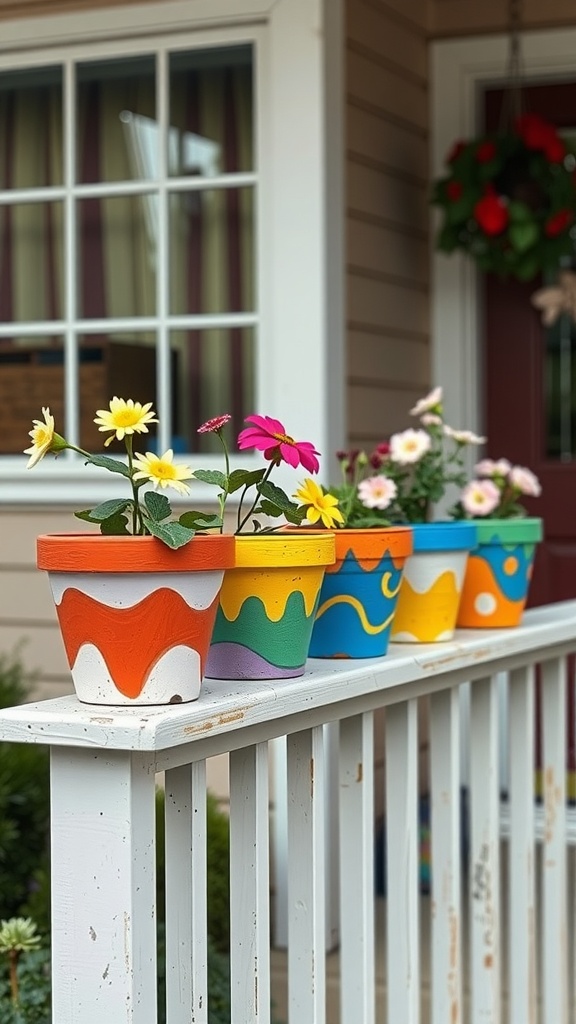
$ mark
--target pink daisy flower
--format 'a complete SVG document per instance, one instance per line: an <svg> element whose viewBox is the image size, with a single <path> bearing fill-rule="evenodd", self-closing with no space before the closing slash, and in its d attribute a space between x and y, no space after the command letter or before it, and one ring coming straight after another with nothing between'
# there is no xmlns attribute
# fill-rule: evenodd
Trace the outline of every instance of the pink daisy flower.
<svg viewBox="0 0 576 1024"><path fill-rule="evenodd" d="M212 418L203 423L197 430L198 433L213 432L218 432L225 424L229 422L232 418L230 414L222 414L222 415Z"/></svg>
<svg viewBox="0 0 576 1024"><path fill-rule="evenodd" d="M316 473L319 469L318 453L310 442L297 441L286 433L282 422L267 416L253 415L246 417L246 422L254 424L241 431L238 437L238 448L242 450L254 448L263 452L265 458L275 462L285 461L291 466L295 468L301 465L309 472Z"/></svg>
<svg viewBox="0 0 576 1024"><path fill-rule="evenodd" d="M500 491L493 481L488 479L473 480L463 490L461 496L461 502L464 509L470 516L487 516L497 508L500 500Z"/></svg>

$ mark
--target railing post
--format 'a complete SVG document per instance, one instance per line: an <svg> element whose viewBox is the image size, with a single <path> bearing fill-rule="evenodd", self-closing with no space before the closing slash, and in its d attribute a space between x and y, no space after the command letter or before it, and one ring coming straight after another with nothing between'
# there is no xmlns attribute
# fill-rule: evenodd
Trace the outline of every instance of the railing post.
<svg viewBox="0 0 576 1024"><path fill-rule="evenodd" d="M51 750L52 919L53 1019L58 1024L155 1024L157 992L155 896L155 777L149 756L129 752L62 748Z"/></svg>

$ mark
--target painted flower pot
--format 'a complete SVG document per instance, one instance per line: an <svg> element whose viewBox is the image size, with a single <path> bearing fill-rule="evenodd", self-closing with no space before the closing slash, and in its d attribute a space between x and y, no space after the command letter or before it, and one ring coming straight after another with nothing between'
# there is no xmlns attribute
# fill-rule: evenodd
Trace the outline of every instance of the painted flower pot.
<svg viewBox="0 0 576 1024"><path fill-rule="evenodd" d="M478 535L478 546L469 558L458 618L458 626L466 628L490 628L511 627L519 625L526 604L537 542L543 539L542 520L538 518L476 520Z"/></svg>
<svg viewBox="0 0 576 1024"><path fill-rule="evenodd" d="M310 647L310 656L321 658L359 658L384 656L387 651L405 560L412 551L412 528L403 526L386 528L342 529L336 532L336 563L326 570Z"/></svg>
<svg viewBox="0 0 576 1024"><path fill-rule="evenodd" d="M153 537L63 534L40 536L37 541L37 565L47 570L66 652L77 696L84 703L106 705L152 705L187 702L198 699L225 569L234 564L235 546L233 535L199 535L188 545L174 551Z"/></svg>
<svg viewBox="0 0 576 1024"><path fill-rule="evenodd" d="M233 679L279 679L301 676L304 671L325 567L335 562L335 544L333 532L306 534L300 531L275 534L236 536L236 567L225 573L206 673L210 677Z"/></svg>
<svg viewBox="0 0 576 1024"><path fill-rule="evenodd" d="M473 522L446 522L414 524L414 552L406 562L392 633L392 641L416 643L446 641L451 639L454 633L469 552L476 546L476 526Z"/></svg>

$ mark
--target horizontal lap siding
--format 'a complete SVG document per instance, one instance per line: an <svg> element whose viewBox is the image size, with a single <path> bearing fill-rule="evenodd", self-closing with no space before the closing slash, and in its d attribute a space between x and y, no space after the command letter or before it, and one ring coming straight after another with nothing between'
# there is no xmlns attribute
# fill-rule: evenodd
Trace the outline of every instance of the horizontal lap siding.
<svg viewBox="0 0 576 1024"><path fill-rule="evenodd" d="M131 4L146 2L146 0L100 0L96 3L92 0L0 0L0 20L6 20L24 17L35 17L77 11L83 11L114 6L123 6ZM156 0L157 3L163 0Z"/></svg>
<svg viewBox="0 0 576 1024"><path fill-rule="evenodd" d="M427 3L404 0L347 0L346 107L347 251L347 368L349 439L352 446L369 448L391 432L407 424L407 410L429 385L429 291L428 180Z"/></svg>
<svg viewBox="0 0 576 1024"><path fill-rule="evenodd" d="M36 569L36 536L41 533L62 532L75 529L71 511L37 510L21 511L0 511L0 654L9 655L17 651L25 667L33 677L33 695L45 698L58 696L72 691L71 681L46 573Z"/></svg>
<svg viewBox="0 0 576 1024"><path fill-rule="evenodd" d="M502 33L508 30L508 4L499 0L434 0L430 8L431 20L431 35L436 38L487 33ZM535 29L558 28L576 24L576 6L573 0L524 0L521 15L523 29Z"/></svg>

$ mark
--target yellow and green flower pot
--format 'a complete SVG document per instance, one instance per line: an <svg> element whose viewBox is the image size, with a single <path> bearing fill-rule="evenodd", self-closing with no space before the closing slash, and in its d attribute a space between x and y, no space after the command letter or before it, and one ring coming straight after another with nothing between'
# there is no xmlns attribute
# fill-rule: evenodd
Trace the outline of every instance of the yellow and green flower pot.
<svg viewBox="0 0 576 1024"><path fill-rule="evenodd" d="M401 526L388 528L340 529L336 532L336 562L326 569L310 646L310 656L320 658L357 658L378 657L386 655L405 561L412 551L412 531L410 527Z"/></svg>
<svg viewBox="0 0 576 1024"><path fill-rule="evenodd" d="M236 537L236 567L225 574L208 661L206 674L210 677L232 679L275 679L297 677L304 673L320 590L326 567L334 563L335 553L334 533L330 532L307 533L298 531Z"/></svg>
<svg viewBox="0 0 576 1024"><path fill-rule="evenodd" d="M414 538L414 552L407 561L405 568L392 630L392 642L416 643L446 641L453 637L469 553L476 545L476 525L470 522L451 521L447 522L413 524Z"/></svg>
<svg viewBox="0 0 576 1024"><path fill-rule="evenodd" d="M37 565L47 571L77 698L84 703L117 706L157 705L193 701L199 696L225 568L234 565L235 551L233 535L196 536L192 542L174 551L152 536L105 536L85 533L40 536L37 541Z"/></svg>
<svg viewBox="0 0 576 1024"><path fill-rule="evenodd" d="M542 540L543 533L541 518L512 518L475 520L478 531L478 546L472 553L468 563L458 617L458 626L466 628L489 628L512 627L520 624L528 595L537 543Z"/></svg>

